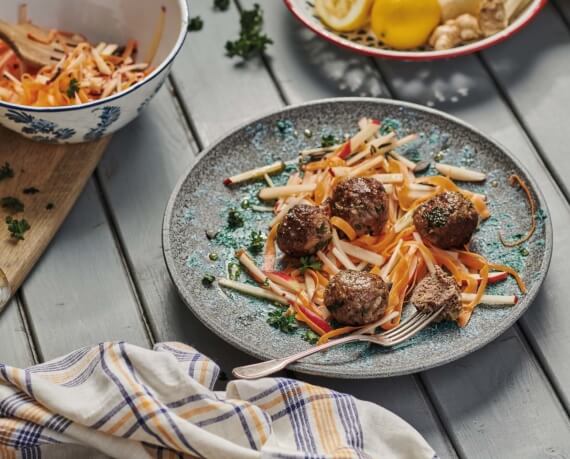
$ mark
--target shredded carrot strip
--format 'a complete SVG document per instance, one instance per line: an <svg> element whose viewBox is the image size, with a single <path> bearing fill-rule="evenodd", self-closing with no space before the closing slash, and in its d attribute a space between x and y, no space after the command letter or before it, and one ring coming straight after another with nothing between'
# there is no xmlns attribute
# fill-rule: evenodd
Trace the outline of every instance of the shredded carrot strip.
<svg viewBox="0 0 570 459"><path fill-rule="evenodd" d="M330 220L331 224L342 231L349 239L351 241L355 240L357 236L356 232L350 224L345 220L337 216L333 216Z"/></svg>
<svg viewBox="0 0 570 459"><path fill-rule="evenodd" d="M392 284L388 298L388 305L385 314L388 315L394 311L398 311L398 316L381 326L387 330L396 327L400 322L403 305L405 298L405 294L408 283L410 263L410 257L408 256L401 257L393 271L391 278Z"/></svg>
<svg viewBox="0 0 570 459"><path fill-rule="evenodd" d="M468 304L463 307L461 311L457 320L458 325L462 328L466 326L476 306L479 304L487 286L488 281L489 269L489 265L486 264L481 268L480 273L481 279L475 298Z"/></svg>
<svg viewBox="0 0 570 459"><path fill-rule="evenodd" d="M534 233L536 229L536 204L534 199L526 183L522 180L520 176L516 175L512 175L509 179L509 182L513 187L517 184L522 188L526 196L529 208L529 211L531 219L531 224L529 229L526 234L521 238L513 242L507 242L503 236L502 232L499 230L499 239L503 245L510 248L518 246L522 244L530 239Z"/></svg>
<svg viewBox="0 0 570 459"><path fill-rule="evenodd" d="M317 344L318 345L326 344L330 339L343 335L350 333L357 330L363 327L345 326L347 327L338 328L331 331L321 336Z"/></svg>
<svg viewBox="0 0 570 459"><path fill-rule="evenodd" d="M266 241L264 257L263 270L266 271L273 271L274 269L276 258L276 249L275 242L279 225L274 225L269 233Z"/></svg>

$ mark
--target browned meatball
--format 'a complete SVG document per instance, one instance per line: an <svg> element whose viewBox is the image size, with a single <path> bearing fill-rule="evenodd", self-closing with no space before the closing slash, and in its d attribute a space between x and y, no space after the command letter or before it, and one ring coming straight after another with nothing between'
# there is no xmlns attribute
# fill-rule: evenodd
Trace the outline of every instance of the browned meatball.
<svg viewBox="0 0 570 459"><path fill-rule="evenodd" d="M473 204L460 193L454 192L446 192L436 196L424 203L415 210L413 218L415 226L422 238L443 249L460 248L469 242L478 225L478 214Z"/></svg>
<svg viewBox="0 0 570 459"><path fill-rule="evenodd" d="M343 324L359 326L375 322L382 318L386 310L388 294L388 289L385 283L379 276L366 272L361 272L349 270L341 271L332 278L326 290L324 301L335 320Z"/></svg>
<svg viewBox="0 0 570 459"><path fill-rule="evenodd" d="M455 279L436 265L435 274L428 274L418 283L413 292L410 301L420 311L428 313L435 311L442 306L446 306L435 321L441 321L445 320L456 321L462 309L460 291Z"/></svg>
<svg viewBox="0 0 570 459"><path fill-rule="evenodd" d="M284 218L277 231L277 243L280 249L286 254L295 257L300 257L314 254L318 251L326 247L332 238L332 230L327 213L323 208L309 205L298 205L290 209Z"/></svg>
<svg viewBox="0 0 570 459"><path fill-rule="evenodd" d="M378 235L382 230L388 218L388 197L382 184L377 179L356 177L344 180L337 185L334 190L331 201L331 212L333 216L337 216L347 221L355 230L359 236L366 234Z"/></svg>

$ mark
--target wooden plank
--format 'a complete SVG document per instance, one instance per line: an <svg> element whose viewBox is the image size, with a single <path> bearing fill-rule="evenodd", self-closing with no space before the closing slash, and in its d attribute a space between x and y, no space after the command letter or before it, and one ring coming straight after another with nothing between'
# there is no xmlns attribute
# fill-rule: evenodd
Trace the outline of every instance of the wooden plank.
<svg viewBox="0 0 570 459"><path fill-rule="evenodd" d="M247 120L269 111L281 103L279 95L267 74L263 62L257 58L244 64L237 59L230 59L225 56L225 42L238 38L239 30L239 20L238 11L233 3L227 12L215 12L212 7L212 2L192 2L192 15L200 15L204 20L204 28L200 32L191 33L173 69L173 81L181 96L181 102L191 119L203 145L207 144ZM193 113L201 113L200 117L194 117ZM220 101L219 105L214 106L213 101ZM249 104L244 104L243 100L250 100Z"/></svg>
<svg viewBox="0 0 570 459"><path fill-rule="evenodd" d="M20 306L17 299L13 298L8 304L4 311L0 315L0 363L21 368L25 368L34 364L34 358L27 332L21 315Z"/></svg>
<svg viewBox="0 0 570 459"><path fill-rule="evenodd" d="M525 348L516 331L511 330L499 340L467 358L424 374L423 378L436 401L445 426L455 440L454 445L461 445L460 453L468 457L502 457L533 458L545 455L536 453L551 448L563 455L570 449L567 417L541 369L530 352ZM429 104L458 116L478 127L504 144L532 171L549 203L555 229L555 253L552 267L539 297L522 320L531 338L541 336L545 322L549 324L550 332L558 331L556 338L559 345L568 341L564 325L557 325L556 321L566 322L564 308L559 307L570 294L563 279L565 262L570 254L564 250L565 230L570 222L570 214L556 186L509 109L502 101L495 87L475 56L452 61L420 64L393 63L383 62L379 65L397 97L423 104ZM548 372L564 370L568 363L560 360ZM543 339L537 348L540 353L550 348ZM477 414L477 424L472 423L472 412ZM533 438L528 442L520 440L525 438Z"/></svg>
<svg viewBox="0 0 570 459"><path fill-rule="evenodd" d="M80 194L104 152L109 139L104 139L95 143L75 145L47 145L31 141L12 131L2 128L0 132L0 142L2 149L0 164L10 164L14 172L14 177L1 183L2 196L17 197L24 205L23 212L12 216L15 220L24 218L32 228L24 234L25 240L18 242L11 238L3 220L4 232L0 239L0 310L14 292L18 289L45 249L59 228ZM32 186L41 191L34 195L24 195L23 190Z"/></svg>
<svg viewBox="0 0 570 459"><path fill-rule="evenodd" d="M124 340L134 344L149 346L144 324L141 319L137 302L94 183L90 180L78 202L52 243L23 286L23 295L30 319L30 326L37 343L40 360L48 360L65 354L77 348L108 340Z"/></svg>
<svg viewBox="0 0 570 459"><path fill-rule="evenodd" d="M290 15L281 2L267 2L263 4L265 11L266 29L276 43L270 50L270 62L275 76L286 99L297 103L318 98L335 97L346 95L388 95L387 91L380 75L368 59L349 54L322 41L310 38L302 28ZM437 421L437 418L414 376L372 381L358 381L336 380L324 378L309 378L304 375L296 374L297 378L310 381L342 391L387 407L408 421L425 436L441 457L455 457L455 453L445 433ZM362 81L357 91L349 91L343 86L350 81ZM244 8L252 8L255 0L240 0ZM244 99L246 105L252 103Z"/></svg>
<svg viewBox="0 0 570 459"><path fill-rule="evenodd" d="M565 193L566 199L570 199L570 164L567 159L567 120L570 113L570 62L567 57L570 50L570 37L567 27L552 6L548 7L528 28L499 47L484 54L484 58L511 103L514 107L530 135L540 150L542 156L556 176L559 185ZM567 265L570 254L568 227L570 223L569 204L556 192L546 187L546 194L554 227L554 254L549 276L539 299L547 301L551 308L533 308L522 322L525 333L548 371L566 406L570 410L570 363L567 358L567 347L560 344L570 342L570 312L564 307L570 291L567 280ZM544 188L545 182L536 167L525 156L524 161Z"/></svg>
<svg viewBox="0 0 570 459"><path fill-rule="evenodd" d="M565 194L570 200L570 164L567 160L567 148L566 135L570 101L570 60L568 56L570 49L570 37L567 26L552 5L548 5L541 14L522 31L509 40L483 54L485 60L534 141L536 142L544 158Z"/></svg>
<svg viewBox="0 0 570 459"><path fill-rule="evenodd" d="M180 299L169 277L162 254L161 234L164 209L172 191L179 178L195 160L197 148L186 126L184 118L171 93L171 87L162 90L142 115L125 130L116 134L98 171L99 177L123 246L142 302L146 311L152 331L157 341L177 340L191 344L215 360L226 372L238 364L243 364L248 360L245 355L218 338L196 319Z"/></svg>

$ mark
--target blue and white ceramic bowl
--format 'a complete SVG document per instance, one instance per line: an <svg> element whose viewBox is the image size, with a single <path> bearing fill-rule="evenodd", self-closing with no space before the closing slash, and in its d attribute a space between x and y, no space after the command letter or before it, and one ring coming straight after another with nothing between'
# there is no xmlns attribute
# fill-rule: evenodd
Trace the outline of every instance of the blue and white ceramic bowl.
<svg viewBox="0 0 570 459"><path fill-rule="evenodd" d="M95 141L106 135L111 134L135 119L161 87L167 76L173 61L183 44L188 28L188 8L185 0L26 0L30 18L34 23L43 27L72 31L83 34L92 42L125 43L131 38L139 42L139 60L143 61L148 53L159 20L161 7L166 8L166 22L163 35L152 65L156 68L147 78L126 91L99 101L77 106L49 108L38 108L0 102L0 124L33 140L52 143L75 143ZM2 0L1 18L16 23L20 0Z"/></svg>

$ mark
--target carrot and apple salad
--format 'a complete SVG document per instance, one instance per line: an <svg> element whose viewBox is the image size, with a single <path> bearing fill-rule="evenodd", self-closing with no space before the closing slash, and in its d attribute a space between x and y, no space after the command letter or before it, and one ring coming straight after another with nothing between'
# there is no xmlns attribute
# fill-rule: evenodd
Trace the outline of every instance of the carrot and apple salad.
<svg viewBox="0 0 570 459"><path fill-rule="evenodd" d="M414 215L418 208L436 197L450 193L467 201L475 216L475 225L491 216L484 196L460 187L454 181L479 182L486 180L486 174L479 171L438 163L436 167L439 175L417 177L420 166L397 153L397 148L415 140L415 134L399 138L394 131L382 135L379 121L372 119L360 119L358 133L344 143L300 152L300 170L292 174L284 186L274 186L269 175L283 171L284 163L277 162L227 178L224 182L229 187L254 179L265 179L269 185L259 191L259 198L273 205L273 215L263 249L263 265L257 265L246 249L241 247L236 253L236 257L257 285L224 278L218 279L219 285L283 305L283 317L293 318L309 327L318 337L319 344L348 333L371 333L379 328L387 330L399 325L404 307L416 286L427 276L443 272L453 280L459 290L459 310L454 319L461 328L467 325L474 310L479 304L514 305L518 300L516 295L491 295L486 293L488 285L513 277L522 293L526 293L526 286L518 273L511 267L493 263L469 249L468 242L457 248L442 248L427 240L416 227ZM388 289L385 307L380 318L373 323L335 327L332 313L325 303L326 293L332 278L343 270L370 273L381 278ZM376 233L367 233L331 211L335 188L350 178L364 178L379 182L387 197L386 206L382 210L386 215L382 229ZM281 226L291 209L301 205L324 209L332 235L312 255L299 258L287 257L284 270L276 268L280 253L276 244ZM530 209L534 212L532 197L527 193ZM525 183L518 177L521 187Z"/></svg>

